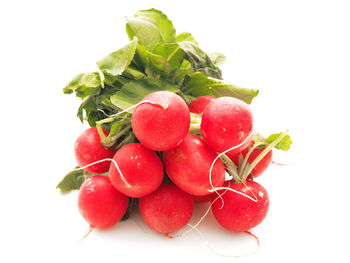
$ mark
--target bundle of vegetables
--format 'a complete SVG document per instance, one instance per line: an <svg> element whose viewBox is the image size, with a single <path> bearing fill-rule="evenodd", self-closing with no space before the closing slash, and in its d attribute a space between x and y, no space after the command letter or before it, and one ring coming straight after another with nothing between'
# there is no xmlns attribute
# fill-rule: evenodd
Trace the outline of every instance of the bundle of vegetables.
<svg viewBox="0 0 350 263"><path fill-rule="evenodd" d="M98 71L77 75L63 90L65 94L75 93L82 101L77 115L82 122L87 121L91 127L83 132L75 142L75 153L78 166L64 177L57 187L63 192L79 189L78 205L81 214L92 228L107 228L129 217L132 205L137 201L142 218L154 230L167 234L178 230L186 225L191 218L194 202L210 201L215 218L223 227L236 232L246 231L258 225L264 218L268 210L269 200L266 190L253 180L266 169L272 159L272 147L287 151L292 143L287 131L264 138L253 131L253 115L248 106L259 91L224 83L218 66L226 59L222 54L202 52L191 33L181 33L177 35L171 21L160 11L152 9L138 12L127 19L126 30L131 43L112 53L97 63ZM231 177L225 177L226 171Z"/></svg>

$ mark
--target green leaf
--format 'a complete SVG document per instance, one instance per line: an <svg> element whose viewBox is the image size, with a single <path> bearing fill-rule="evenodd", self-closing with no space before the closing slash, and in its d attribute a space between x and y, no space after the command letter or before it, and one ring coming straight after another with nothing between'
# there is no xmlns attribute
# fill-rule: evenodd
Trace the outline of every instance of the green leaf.
<svg viewBox="0 0 350 263"><path fill-rule="evenodd" d="M186 55L179 45L175 43L163 43L155 46L152 52L148 50L143 45L138 45L136 50L135 61L138 66L143 68L146 74L150 77L156 78L161 75L166 78L173 73L178 70Z"/></svg>
<svg viewBox="0 0 350 263"><path fill-rule="evenodd" d="M103 73L107 73L113 76L117 76L121 74L129 66L131 62L134 57L138 41L136 37L134 37L130 43L124 47L110 54L98 62L97 63L98 66L102 72Z"/></svg>
<svg viewBox="0 0 350 263"><path fill-rule="evenodd" d="M176 37L176 42L189 41L193 42L197 44L197 43L191 33L187 32L185 32L178 34Z"/></svg>
<svg viewBox="0 0 350 263"><path fill-rule="evenodd" d="M171 21L167 17L165 14L158 10L154 9L150 9L148 10L143 10L138 12L132 16L128 17L127 18L126 30L130 40L131 39L136 36L139 40L140 44L144 45L151 52L155 46L161 43L175 43L176 39L176 32Z"/></svg>
<svg viewBox="0 0 350 263"><path fill-rule="evenodd" d="M212 52L214 53L208 53L208 55L212 61L216 66L218 66L224 63L226 59L226 56L221 53L217 52Z"/></svg>
<svg viewBox="0 0 350 263"><path fill-rule="evenodd" d="M106 72L103 72L104 78L104 82L105 86L108 85L114 88L119 90L123 85L129 81L129 80L124 77L120 75L119 76L115 76ZM124 70L123 74L125 72ZM105 89L104 87L103 91Z"/></svg>
<svg viewBox="0 0 350 263"><path fill-rule="evenodd" d="M187 95L190 95L194 97L205 96L209 96L220 97L225 96L234 97L239 99L249 104L251 103L253 98L257 96L259 90L248 89L233 85L229 84L225 84L220 81L215 80L208 77L204 74L200 72L196 72L189 75L186 82L183 87L182 92Z"/></svg>
<svg viewBox="0 0 350 263"><path fill-rule="evenodd" d="M288 151L292 143L292 141L289 135L287 135L274 147L277 149L283 150L284 151ZM276 140L280 135L281 137L282 132L280 133L270 135L267 139L264 140L265 144L269 144Z"/></svg>
<svg viewBox="0 0 350 263"><path fill-rule="evenodd" d="M137 80L145 77L147 76L142 72L134 68L129 66L130 67L127 67L123 73L124 76L129 79L133 79Z"/></svg>
<svg viewBox="0 0 350 263"><path fill-rule="evenodd" d="M56 189L58 188L64 193L69 192L72 190L76 190L80 189L81 186L85 179L84 176L84 171L82 170L73 170L66 175L56 187ZM94 174L87 172L86 173L86 178L88 178L94 175ZM76 169L80 167L78 166L74 168Z"/></svg>
<svg viewBox="0 0 350 263"><path fill-rule="evenodd" d="M191 64L188 60L183 60L182 63L174 75L173 80L174 78L174 83L181 86L186 76L192 73L193 71Z"/></svg>
<svg viewBox="0 0 350 263"><path fill-rule="evenodd" d="M90 96L85 100L82 103L79 108L77 115L81 121L85 120L89 123L90 127L96 127L96 122L102 119L106 118L106 115L114 114L117 110L114 105L110 102L108 96L111 95L104 96L106 95L98 94L100 95ZM114 89L109 86L106 86L101 93L110 93L115 94ZM85 112L85 118L84 115L84 110Z"/></svg>
<svg viewBox="0 0 350 263"><path fill-rule="evenodd" d="M145 46L139 44L137 47L135 57L134 59L136 64L138 65L138 67L142 68L146 74L150 77L154 77L152 71L162 72L164 69L166 62L166 60L161 56L153 53L148 50L147 50Z"/></svg>
<svg viewBox="0 0 350 263"><path fill-rule="evenodd" d="M184 50L187 56L189 61L190 61L194 70L194 71L198 71L203 73L207 76L218 79L222 79L222 77L221 70L215 65L211 59L205 52L200 49L196 43L189 41L183 41L179 42L180 47Z"/></svg>
<svg viewBox="0 0 350 263"><path fill-rule="evenodd" d="M83 99L90 95L97 93L100 91L101 85L100 75L96 72L91 72L93 73L83 73L78 75L70 82L68 84L62 91L66 94L71 94L75 92L77 97Z"/></svg>
<svg viewBox="0 0 350 263"><path fill-rule="evenodd" d="M264 142L265 138L261 136L262 135L258 133L254 133L252 137L252 142L253 140L255 144Z"/></svg>
<svg viewBox="0 0 350 263"><path fill-rule="evenodd" d="M153 49L153 53L160 56L164 59L163 68L162 66L161 70L168 74L173 71L178 69L180 66L185 57L185 52L181 49L179 45L175 43L164 43L158 45Z"/></svg>
<svg viewBox="0 0 350 263"><path fill-rule="evenodd" d="M178 92L180 90L176 86L166 83L160 80L148 78L149 79L143 79L131 81L123 86L120 91L119 91L114 95L110 98L112 103L116 106L124 110L127 109L141 101L144 97L151 93L156 91L163 90L174 92ZM133 112L132 108L129 112Z"/></svg>

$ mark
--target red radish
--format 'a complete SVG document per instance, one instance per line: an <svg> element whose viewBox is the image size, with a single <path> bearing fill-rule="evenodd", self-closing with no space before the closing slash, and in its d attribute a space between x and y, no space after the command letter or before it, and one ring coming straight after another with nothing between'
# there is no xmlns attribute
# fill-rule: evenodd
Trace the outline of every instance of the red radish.
<svg viewBox="0 0 350 263"><path fill-rule="evenodd" d="M202 96L195 99L190 103L188 107L189 107L190 112L199 114L203 112L207 105L212 101L216 99L215 97L209 96Z"/></svg>
<svg viewBox="0 0 350 263"><path fill-rule="evenodd" d="M194 202L198 203L202 203L211 202L217 194L216 193L212 193L212 194L202 196L198 196L192 195L192 197L194 201Z"/></svg>
<svg viewBox="0 0 350 263"><path fill-rule="evenodd" d="M189 221L192 215L194 204L191 196L178 188L174 185L168 184L163 184L154 192L140 199L139 203L139 207L141 215L144 220L149 227L161 233L167 234L178 230L185 226Z"/></svg>
<svg viewBox="0 0 350 263"><path fill-rule="evenodd" d="M223 185L225 178L225 169L221 160L218 158L213 166L211 177L212 185L210 184L209 175L209 171L212 164L217 155L217 154L207 147L201 138L195 135L188 134L182 143L177 147L163 153L163 162L167 173L170 179L180 188L184 191L192 195L207 195L211 193L210 190L214 187L219 187Z"/></svg>
<svg viewBox="0 0 350 263"><path fill-rule="evenodd" d="M255 178L261 175L267 168L271 162L272 160L272 150L270 150L257 164L253 169L251 173L253 176ZM239 157L242 153L243 159L244 159L249 150L248 147L239 152L240 153L234 153L228 152L227 155L238 167L239 161ZM252 163L265 148L260 148L262 149L255 148L252 152L248 159L248 163ZM255 144L253 140L250 143L251 148Z"/></svg>
<svg viewBox="0 0 350 263"><path fill-rule="evenodd" d="M242 232L247 231L261 223L267 214L269 206L269 198L265 188L261 185L253 181L246 181L245 184L241 183L225 183L225 186L250 196L253 200L229 190L218 190L219 194L226 192L222 195L223 203L219 197L212 205L212 211L217 221L225 228L234 232Z"/></svg>
<svg viewBox="0 0 350 263"><path fill-rule="evenodd" d="M114 188L111 183L109 178L107 176L95 175L86 180L82 185L79 192L78 203L79 210L81 214L90 225L92 228L106 228L114 225L121 219L127 210L128 202L128 198Z"/></svg>
<svg viewBox="0 0 350 263"><path fill-rule="evenodd" d="M163 166L160 159L156 153L150 150L141 144L137 143L132 143L124 146L117 151L113 158L117 164L122 174L121 176L113 161L111 164L109 172L109 176L113 186L122 193L130 197L142 197L156 190L161 184L163 177Z"/></svg>
<svg viewBox="0 0 350 263"><path fill-rule="evenodd" d="M248 146L252 135L253 127L253 116L247 104L240 100L230 97L221 97L209 103L203 113L201 124L201 133L206 144L213 150L217 152L223 152L235 146L243 144L230 152L238 152L247 147Z"/></svg>
<svg viewBox="0 0 350 263"><path fill-rule="evenodd" d="M112 158L115 152L114 148L110 147L111 148L106 148L101 142L100 136L96 127L93 127L86 130L80 135L76 141L74 146L76 159L79 166L82 167L100 160L109 158L110 159ZM96 174L105 173L109 170L110 161L106 161L99 163L87 167L83 170ZM103 133L107 136L109 132L103 129Z"/></svg>
<svg viewBox="0 0 350 263"><path fill-rule="evenodd" d="M146 102L137 106L132 115L132 128L138 140L149 149L157 151L164 151L175 147L180 144L187 134L190 126L190 115L189 110L184 100L179 96L174 93L167 91L157 91L146 96L142 101L150 101L153 103Z"/></svg>

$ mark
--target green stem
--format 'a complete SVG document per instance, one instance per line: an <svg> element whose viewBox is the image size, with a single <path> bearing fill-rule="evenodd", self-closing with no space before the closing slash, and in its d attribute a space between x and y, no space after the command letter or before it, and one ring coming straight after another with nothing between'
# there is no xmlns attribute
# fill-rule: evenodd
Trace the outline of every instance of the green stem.
<svg viewBox="0 0 350 263"><path fill-rule="evenodd" d="M195 117L191 117L191 123L196 124L198 123L199 125L201 122L201 118Z"/></svg>
<svg viewBox="0 0 350 263"><path fill-rule="evenodd" d="M130 130L131 126L132 125L127 125L127 126L119 131L114 135L110 137L108 136L104 142L101 142L107 147L109 147L115 144L116 141L128 131Z"/></svg>
<svg viewBox="0 0 350 263"><path fill-rule="evenodd" d="M190 126L189 133L194 134L200 134L201 129L200 128L200 123L196 123L198 124L191 124Z"/></svg>
<svg viewBox="0 0 350 263"><path fill-rule="evenodd" d="M114 121L117 117L121 117L119 116L113 116L96 122L96 127L98 131L101 141L101 142L105 147L109 147L113 145L116 141L121 136L128 130L132 127L129 125L125 128L124 129L119 131L118 133L111 137L108 136L107 138L104 133L102 127L103 124L108 123ZM124 123L123 122L120 126L120 127L123 126Z"/></svg>
<svg viewBox="0 0 350 263"><path fill-rule="evenodd" d="M239 176L237 171L237 167L234 163L226 154L222 154L220 158L225 165L228 173L232 176L234 181L236 182L240 182L241 180Z"/></svg>
<svg viewBox="0 0 350 263"><path fill-rule="evenodd" d="M135 142L135 138L136 138L134 134L131 132L126 138L119 143L118 144L117 148L115 149L118 150L124 146L124 145Z"/></svg>
<svg viewBox="0 0 350 263"><path fill-rule="evenodd" d="M287 135L288 131L288 129L282 133L281 134L278 138L266 147L254 160L247 168L244 173L242 177L243 182L245 182L247 178L254 168L266 155L270 150L274 147Z"/></svg>
<svg viewBox="0 0 350 263"><path fill-rule="evenodd" d="M200 134L201 118L202 117L198 114L191 113L191 117L189 133L194 134Z"/></svg>
<svg viewBox="0 0 350 263"><path fill-rule="evenodd" d="M96 127L98 131L102 144L107 147L108 146L104 145L105 142L107 137L105 135L102 128L102 124L98 122L96 122Z"/></svg>
<svg viewBox="0 0 350 263"><path fill-rule="evenodd" d="M243 175L247 165L248 161L249 158L252 153L255 149L261 145L263 144L261 143L257 143L255 144L251 147L250 148L250 149L246 155L243 161L241 166L239 168L239 175L241 179Z"/></svg>

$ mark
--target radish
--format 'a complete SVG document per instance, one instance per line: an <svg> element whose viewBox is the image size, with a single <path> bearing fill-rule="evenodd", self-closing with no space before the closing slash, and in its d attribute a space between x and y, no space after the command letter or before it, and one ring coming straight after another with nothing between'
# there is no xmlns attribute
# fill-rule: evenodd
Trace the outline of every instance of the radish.
<svg viewBox="0 0 350 263"><path fill-rule="evenodd" d="M210 190L214 187L220 187L224 183L225 177L225 169L222 162L219 158L213 166L212 170L211 179L209 173L210 168L214 160L217 156L217 154L206 146L201 138L195 135L188 134L181 144L176 148L163 152L163 161L165 169L170 179L181 189L189 194L201 196L211 194Z"/></svg>
<svg viewBox="0 0 350 263"><path fill-rule="evenodd" d="M195 203L204 203L211 202L214 198L215 196L216 198L217 194L213 193L211 194L210 194L202 196L198 196L192 195L192 197Z"/></svg>
<svg viewBox="0 0 350 263"><path fill-rule="evenodd" d="M137 143L132 143L124 146L117 151L113 158L115 162L112 162L109 171L109 176L113 186L122 193L130 197L142 197L156 190L161 184L163 177L163 166L160 159L156 153L150 150L141 144ZM117 164L122 174L120 174L115 164Z"/></svg>
<svg viewBox="0 0 350 263"><path fill-rule="evenodd" d="M107 148L102 144L98 131L96 127L93 127L86 130L80 135L76 141L74 146L76 159L79 166L82 167L103 159L110 159L114 156L115 151L113 147ZM105 173L109 170L110 161L104 161L87 167L83 170L96 174ZM107 136L109 132L103 129L103 133Z"/></svg>
<svg viewBox="0 0 350 263"><path fill-rule="evenodd" d="M88 223L90 224L91 228L107 228L112 226L120 220L126 212L128 204L128 198L114 188L111 183L109 178L107 176L95 175L86 180L82 185L79 192L78 201L78 207L81 214Z"/></svg>
<svg viewBox="0 0 350 263"><path fill-rule="evenodd" d="M201 123L201 133L206 144L213 150L217 152L223 152L233 147L238 146L237 148L231 150L230 152L238 152L247 147L250 141L253 129L253 116L247 104L240 100L230 97L222 97L210 102L204 110Z"/></svg>
<svg viewBox="0 0 350 263"><path fill-rule="evenodd" d="M202 96L195 99L188 105L190 112L198 114L201 114L209 103L217 98L210 96Z"/></svg>
<svg viewBox="0 0 350 263"><path fill-rule="evenodd" d="M255 178L261 175L267 168L272 161L272 150L270 150L257 164L252 170L251 174L252 174L254 178ZM239 156L242 155L243 159L245 158L249 150L248 147L239 152L240 153L233 153L229 152L225 154L238 166L239 164ZM266 147L262 148L257 148L253 150L247 161L251 163L263 152ZM255 143L254 143L253 139L250 143L250 147L253 147Z"/></svg>
<svg viewBox="0 0 350 263"><path fill-rule="evenodd" d="M233 177L232 181L225 183L224 187L220 187L215 189L221 197L216 196L212 205L212 211L217 221L224 227L233 232L240 232L247 231L261 223L267 214L269 206L269 197L264 187L252 180L247 180L249 176L257 165L270 153L273 147L286 151L290 148L292 142L288 134L288 130L280 133L271 135L265 140L259 136L254 136L255 141L252 147L250 147L248 152L237 170L237 166L223 153L220 154L225 162L227 170ZM265 148L256 156L255 156L251 163L248 160L253 151L260 147Z"/></svg>
<svg viewBox="0 0 350 263"><path fill-rule="evenodd" d="M167 91L157 91L146 96L141 102L146 101L136 107L132 115L132 128L138 140L149 149L159 151L163 151L171 149L179 145L188 133L190 125L190 115L189 110L184 100L179 96L174 93Z"/></svg>
<svg viewBox="0 0 350 263"><path fill-rule="evenodd" d="M194 204L190 195L184 192L172 184L163 184L154 192L140 199L139 204L139 209L142 217L148 226L154 230L166 234L179 230L188 223L192 215Z"/></svg>
<svg viewBox="0 0 350 263"><path fill-rule="evenodd" d="M247 181L244 183L225 183L225 187L226 187L245 194L252 197L251 199L231 191L223 190L218 190L219 194L224 194L221 196L223 203L219 197L212 203L212 212L218 223L228 230L235 232L242 232L247 231L261 223L267 214L269 206L269 197L264 187L253 181Z"/></svg>

